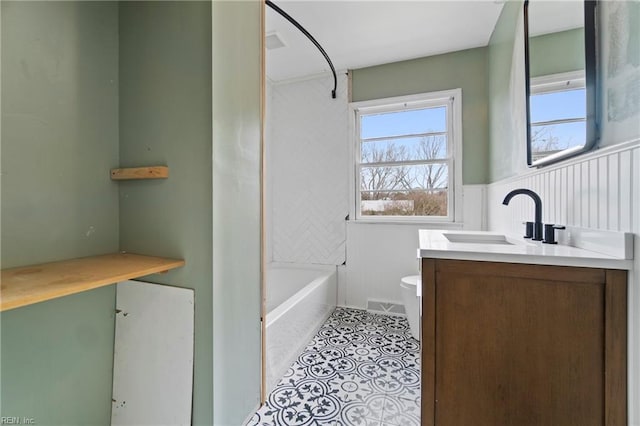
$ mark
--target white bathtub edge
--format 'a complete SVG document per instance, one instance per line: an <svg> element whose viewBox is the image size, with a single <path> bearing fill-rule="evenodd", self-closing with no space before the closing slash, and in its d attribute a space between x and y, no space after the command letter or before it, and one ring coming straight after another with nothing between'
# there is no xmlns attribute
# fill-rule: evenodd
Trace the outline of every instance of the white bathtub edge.
<svg viewBox="0 0 640 426"><path fill-rule="evenodd" d="M321 285L322 285L327 278L331 276L331 273L326 275L320 276L295 293L282 304L266 314L266 327L268 327L280 318L293 306L299 301L311 293Z"/></svg>

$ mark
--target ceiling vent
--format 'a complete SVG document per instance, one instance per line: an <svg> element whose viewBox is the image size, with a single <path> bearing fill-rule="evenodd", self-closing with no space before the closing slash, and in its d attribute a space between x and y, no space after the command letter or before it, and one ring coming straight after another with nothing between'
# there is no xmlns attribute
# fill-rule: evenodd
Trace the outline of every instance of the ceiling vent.
<svg viewBox="0 0 640 426"><path fill-rule="evenodd" d="M268 50L272 50L284 47L286 46L278 34L274 32L266 35L266 47Z"/></svg>

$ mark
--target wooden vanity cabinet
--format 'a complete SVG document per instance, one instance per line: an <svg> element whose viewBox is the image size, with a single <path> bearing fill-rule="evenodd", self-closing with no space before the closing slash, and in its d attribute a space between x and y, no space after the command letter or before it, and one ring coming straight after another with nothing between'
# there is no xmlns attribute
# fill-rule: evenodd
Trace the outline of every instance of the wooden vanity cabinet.
<svg viewBox="0 0 640 426"><path fill-rule="evenodd" d="M422 425L453 426L601 425L620 426L627 424L626 360L627 288L626 271L601 269L423 258L422 266Z"/></svg>

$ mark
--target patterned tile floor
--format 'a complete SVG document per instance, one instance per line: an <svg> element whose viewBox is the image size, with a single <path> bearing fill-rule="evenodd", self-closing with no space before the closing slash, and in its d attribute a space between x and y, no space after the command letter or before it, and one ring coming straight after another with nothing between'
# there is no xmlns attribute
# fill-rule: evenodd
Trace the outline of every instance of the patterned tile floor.
<svg viewBox="0 0 640 426"><path fill-rule="evenodd" d="M419 343L411 337L406 318L372 314L362 310L337 308L267 398L266 404L258 410L247 425L254 426L324 425L331 426L377 426L420 425L420 384Z"/></svg>

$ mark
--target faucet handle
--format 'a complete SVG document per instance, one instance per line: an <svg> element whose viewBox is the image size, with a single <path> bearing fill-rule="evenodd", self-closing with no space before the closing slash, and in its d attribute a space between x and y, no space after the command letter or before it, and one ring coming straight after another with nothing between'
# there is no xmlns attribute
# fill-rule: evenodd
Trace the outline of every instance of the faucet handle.
<svg viewBox="0 0 640 426"><path fill-rule="evenodd" d="M543 243L550 244L557 244L557 241L555 239L555 230L561 230L566 229L566 227L562 225L550 224L545 224L544 227L544 238Z"/></svg>
<svg viewBox="0 0 640 426"><path fill-rule="evenodd" d="M526 221L528 222L522 222L522 224L525 224L525 234L523 238L528 239L534 238L533 237L533 222Z"/></svg>

